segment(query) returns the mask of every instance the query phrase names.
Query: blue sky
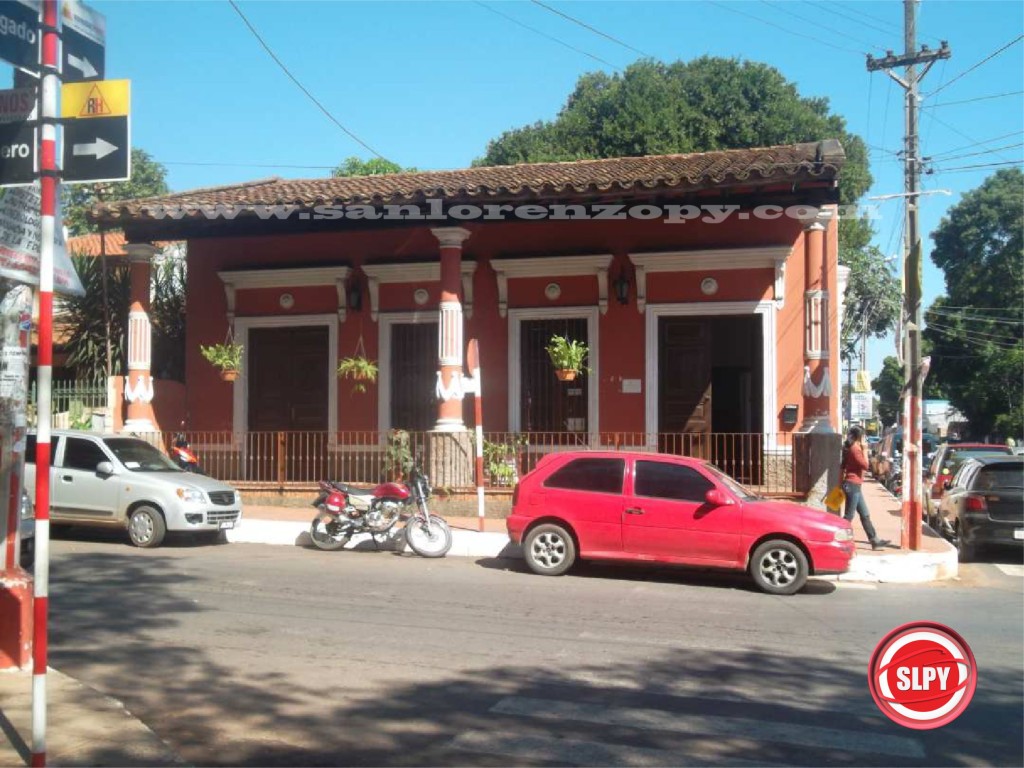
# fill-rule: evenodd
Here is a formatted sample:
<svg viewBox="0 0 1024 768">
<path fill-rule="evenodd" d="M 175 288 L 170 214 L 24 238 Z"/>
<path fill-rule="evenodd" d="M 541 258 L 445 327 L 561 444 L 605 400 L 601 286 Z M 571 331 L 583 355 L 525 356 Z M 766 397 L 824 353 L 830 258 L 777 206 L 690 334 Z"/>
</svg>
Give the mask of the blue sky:
<svg viewBox="0 0 1024 768">
<path fill-rule="evenodd" d="M 485 3 L 565 45 L 526 29 L 473 2 L 240 2 L 240 7 L 285 64 L 344 125 L 390 160 L 423 169 L 462 168 L 483 152 L 488 140 L 511 128 L 554 116 L 583 72 L 623 68 L 639 55 L 529 2 Z M 327 176 L 327 168 L 262 168 L 258 165 L 333 166 L 347 156 L 370 154 L 333 125 L 277 67 L 227 2 L 96 2 L 91 5 L 107 16 L 107 77 L 133 80 L 133 142 L 167 165 L 172 190 L 270 177 Z M 873 195 L 900 193 L 903 187 L 901 166 L 892 153 L 901 148 L 903 128 L 901 90 L 882 73 L 867 73 L 864 52 L 903 51 L 901 0 L 877 2 L 548 2 L 551 6 L 666 62 L 709 54 L 767 62 L 778 68 L 806 96 L 824 97 L 872 147 Z M 1018 43 L 953 83 L 955 78 L 1024 32 L 1024 3 L 926 0 L 919 6 L 918 39 L 934 48 L 947 38 L 954 57 L 935 65 L 922 85 L 925 93 L 952 82 L 923 104 L 922 153 L 947 157 L 936 169 L 1021 160 L 1024 141 L 1024 102 L 1020 94 L 945 106 L 934 105 L 1024 90 L 1024 44 Z M 952 191 L 922 199 L 923 232 L 932 232 L 946 210 L 996 169 L 984 168 L 940 172 L 924 178 L 924 188 Z M 889 255 L 899 252 L 900 201 L 882 203 L 877 242 Z M 926 259 L 925 304 L 943 291 L 942 274 Z M 882 357 L 895 351 L 891 339 L 870 344 L 869 367 L 877 374 Z"/>
</svg>

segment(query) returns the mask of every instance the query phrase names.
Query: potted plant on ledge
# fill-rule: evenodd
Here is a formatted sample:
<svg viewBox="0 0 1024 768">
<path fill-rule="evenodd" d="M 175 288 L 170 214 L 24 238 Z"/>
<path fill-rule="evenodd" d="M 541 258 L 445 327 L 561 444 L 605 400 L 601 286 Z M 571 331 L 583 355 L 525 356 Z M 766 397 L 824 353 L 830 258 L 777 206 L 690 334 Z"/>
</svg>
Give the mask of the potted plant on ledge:
<svg viewBox="0 0 1024 768">
<path fill-rule="evenodd" d="M 546 348 L 555 370 L 557 378 L 562 381 L 573 381 L 579 374 L 588 370 L 584 364 L 589 351 L 586 343 L 570 340 L 563 336 L 553 335 Z"/>
<path fill-rule="evenodd" d="M 200 346 L 201 354 L 206 360 L 219 369 L 222 380 L 231 382 L 237 379 L 241 366 L 243 346 L 235 343 L 225 343 L 208 346 Z"/>
<path fill-rule="evenodd" d="M 376 363 L 362 355 L 357 355 L 350 357 L 343 358 L 339 363 L 337 370 L 339 377 L 354 381 L 352 393 L 366 393 L 367 384 L 377 381 L 378 367 Z"/>
</svg>

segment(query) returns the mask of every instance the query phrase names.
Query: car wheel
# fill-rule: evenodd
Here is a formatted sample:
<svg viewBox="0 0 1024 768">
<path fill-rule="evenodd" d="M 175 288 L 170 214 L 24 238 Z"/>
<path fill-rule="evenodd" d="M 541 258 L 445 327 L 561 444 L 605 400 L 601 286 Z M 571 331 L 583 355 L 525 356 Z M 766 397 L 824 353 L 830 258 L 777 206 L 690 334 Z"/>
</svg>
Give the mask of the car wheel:
<svg viewBox="0 0 1024 768">
<path fill-rule="evenodd" d="M 153 507 L 145 505 L 137 508 L 131 513 L 128 523 L 128 530 L 130 539 L 133 545 L 142 548 L 154 548 L 161 544 L 166 534 L 166 526 L 162 514 Z"/>
<path fill-rule="evenodd" d="M 807 559 L 800 547 L 792 542 L 781 539 L 766 541 L 755 549 L 750 561 L 749 570 L 754 582 L 762 591 L 776 595 L 791 595 L 800 590 L 805 584 L 809 574 L 809 569 Z"/>
<path fill-rule="evenodd" d="M 524 555 L 527 565 L 534 573 L 550 576 L 562 575 L 570 569 L 576 560 L 576 545 L 571 535 L 564 527 L 554 524 L 543 524 L 530 531 L 523 544 Z"/>
<path fill-rule="evenodd" d="M 958 558 L 959 561 L 965 563 L 973 562 L 977 556 L 977 547 L 974 543 L 966 541 L 962 524 L 958 519 L 955 528 L 956 543 Z"/>
</svg>

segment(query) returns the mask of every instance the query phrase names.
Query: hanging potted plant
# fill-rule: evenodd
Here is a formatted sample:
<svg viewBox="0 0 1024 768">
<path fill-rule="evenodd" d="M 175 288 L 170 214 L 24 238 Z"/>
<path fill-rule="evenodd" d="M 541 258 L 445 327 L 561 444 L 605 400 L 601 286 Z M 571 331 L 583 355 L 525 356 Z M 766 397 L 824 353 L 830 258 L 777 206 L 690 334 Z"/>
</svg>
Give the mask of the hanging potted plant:
<svg viewBox="0 0 1024 768">
<path fill-rule="evenodd" d="M 546 348 L 559 380 L 564 381 L 572 381 L 581 373 L 587 370 L 584 362 L 590 350 L 585 343 L 567 339 L 565 336 L 553 335 Z"/>
<path fill-rule="evenodd" d="M 223 344 L 216 344 L 208 347 L 200 345 L 200 350 L 203 357 L 214 366 L 220 369 L 220 375 L 223 381 L 234 381 L 239 375 L 243 350 L 243 345 L 228 342 Z"/>
<path fill-rule="evenodd" d="M 376 382 L 378 374 L 378 365 L 366 356 L 361 335 L 353 356 L 343 358 L 339 363 L 337 373 L 339 377 L 354 381 L 352 393 L 365 393 L 367 389 L 367 384 Z"/>
</svg>

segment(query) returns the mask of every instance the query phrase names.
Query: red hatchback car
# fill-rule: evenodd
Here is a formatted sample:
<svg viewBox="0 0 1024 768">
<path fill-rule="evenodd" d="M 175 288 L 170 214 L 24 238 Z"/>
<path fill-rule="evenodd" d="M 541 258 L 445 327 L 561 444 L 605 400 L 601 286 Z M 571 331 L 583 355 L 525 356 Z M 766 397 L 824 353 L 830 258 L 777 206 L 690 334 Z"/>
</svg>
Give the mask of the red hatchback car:
<svg viewBox="0 0 1024 768">
<path fill-rule="evenodd" d="M 839 574 L 847 571 L 854 552 L 853 530 L 845 519 L 792 502 L 767 500 L 757 497 L 712 464 L 696 459 L 652 453 L 573 451 L 548 455 L 517 484 L 507 528 L 512 541 L 522 545 L 528 567 L 540 575 L 562 575 L 578 558 L 650 562 L 748 571 L 760 590 L 785 596 L 801 590 L 809 575 Z"/>
</svg>

